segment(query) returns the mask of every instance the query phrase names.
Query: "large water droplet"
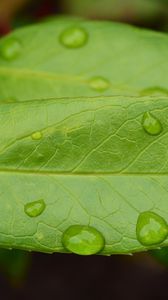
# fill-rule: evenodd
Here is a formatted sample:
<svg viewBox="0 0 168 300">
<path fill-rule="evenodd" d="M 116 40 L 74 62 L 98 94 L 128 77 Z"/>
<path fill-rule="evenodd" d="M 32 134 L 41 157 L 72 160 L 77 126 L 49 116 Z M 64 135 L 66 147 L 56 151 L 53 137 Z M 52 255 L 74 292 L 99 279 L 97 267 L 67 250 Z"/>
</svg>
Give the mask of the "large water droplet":
<svg viewBox="0 0 168 300">
<path fill-rule="evenodd" d="M 22 49 L 22 45 L 21 45 L 20 41 L 14 38 L 9 38 L 5 40 L 0 47 L 0 55 L 6 60 L 11 60 L 15 59 L 18 55 L 20 55 Z"/>
<path fill-rule="evenodd" d="M 26 214 L 30 217 L 36 217 L 40 215 L 45 210 L 46 206 L 46 205 L 43 199 L 41 199 L 36 201 L 30 202 L 24 205 L 24 210 Z"/>
<path fill-rule="evenodd" d="M 110 86 L 110 82 L 106 79 L 104 77 L 98 76 L 96 77 L 91 78 L 89 84 L 91 88 L 99 92 L 103 92 L 109 88 Z"/>
<path fill-rule="evenodd" d="M 65 47 L 70 48 L 77 48 L 81 47 L 85 45 L 88 39 L 88 34 L 85 30 L 85 29 L 78 27 L 73 27 L 66 29 L 60 36 L 60 41 Z"/>
<path fill-rule="evenodd" d="M 71 252 L 80 255 L 90 255 L 95 254 L 99 252 L 104 248 L 104 244 L 105 244 L 104 238 L 101 233 L 94 228 L 89 226 L 74 225 L 72 226 L 71 226 L 63 233 L 62 242 L 65 248 Z"/>
<path fill-rule="evenodd" d="M 168 227 L 166 222 L 161 216 L 149 211 L 147 211 L 140 214 L 137 221 L 136 232 L 138 241 L 143 245 L 148 246 L 159 244 L 163 242 L 167 237 L 168 233 Z"/>
<path fill-rule="evenodd" d="M 33 140 L 40 140 L 43 136 L 42 132 L 38 131 L 36 132 L 34 132 L 31 136 Z"/>
<path fill-rule="evenodd" d="M 162 126 L 159 120 L 155 117 L 149 112 L 147 112 L 143 115 L 142 124 L 144 129 L 148 134 L 152 135 L 156 135 L 160 134 L 162 130 Z"/>
</svg>

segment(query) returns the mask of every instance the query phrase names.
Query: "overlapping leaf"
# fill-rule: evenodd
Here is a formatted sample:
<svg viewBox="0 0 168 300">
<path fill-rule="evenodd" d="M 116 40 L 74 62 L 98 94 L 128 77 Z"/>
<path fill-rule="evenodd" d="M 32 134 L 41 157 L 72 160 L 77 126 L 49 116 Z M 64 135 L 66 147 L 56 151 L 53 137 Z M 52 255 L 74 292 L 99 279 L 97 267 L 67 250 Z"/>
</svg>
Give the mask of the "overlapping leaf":
<svg viewBox="0 0 168 300">
<path fill-rule="evenodd" d="M 166 35 L 138 29 L 131 26 L 108 22 L 87 21 L 78 19 L 58 18 L 58 20 L 46 23 L 23 28 L 14 32 L 0 42 L 0 48 L 2 48 L 4 43 L 12 38 L 16 39 L 20 42 L 22 47 L 20 55 L 16 59 L 7 61 L 2 57 L 0 57 L 0 100 L 19 101 L 52 97 L 96 96 L 102 94 L 101 90 L 95 89 L 90 83 L 94 77 L 102 77 L 109 81 L 109 87 L 103 93 L 105 95 L 131 95 L 158 94 L 168 95 L 168 66 L 167 57 L 168 39 Z M 75 49 L 69 49 L 60 43 L 60 36 L 64 30 L 73 27 L 82 28 L 87 32 L 89 37 L 87 43 L 82 47 Z"/>
</svg>

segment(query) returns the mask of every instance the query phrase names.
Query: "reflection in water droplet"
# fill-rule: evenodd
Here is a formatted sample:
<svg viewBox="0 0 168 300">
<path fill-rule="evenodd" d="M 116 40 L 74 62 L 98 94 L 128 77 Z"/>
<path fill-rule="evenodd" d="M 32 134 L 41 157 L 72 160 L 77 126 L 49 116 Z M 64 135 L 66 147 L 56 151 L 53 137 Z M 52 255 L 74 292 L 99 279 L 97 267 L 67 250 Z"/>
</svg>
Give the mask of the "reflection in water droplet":
<svg viewBox="0 0 168 300">
<path fill-rule="evenodd" d="M 43 136 L 42 132 L 38 131 L 36 132 L 34 132 L 31 136 L 33 140 L 40 140 Z"/>
<path fill-rule="evenodd" d="M 83 255 L 90 255 L 95 254 L 99 252 L 104 248 L 104 244 L 105 244 L 104 238 L 101 233 L 94 228 L 89 226 L 88 226 L 75 225 L 71 226 L 63 233 L 62 242 L 65 248 L 71 252 L 76 254 Z"/>
<path fill-rule="evenodd" d="M 147 95 L 162 96 L 167 96 L 168 94 L 168 89 L 160 87 L 154 86 L 156 87 L 150 87 L 145 89 L 140 92 L 140 95 L 144 96 Z"/>
<path fill-rule="evenodd" d="M 98 76 L 96 77 L 91 78 L 89 84 L 91 88 L 99 92 L 103 92 L 109 88 L 110 86 L 110 82 L 106 79 L 102 77 Z"/>
<path fill-rule="evenodd" d="M 65 47 L 70 48 L 77 48 L 81 47 L 85 45 L 88 39 L 88 34 L 85 30 L 85 29 L 78 27 L 73 27 L 66 29 L 60 36 L 60 41 Z"/>
<path fill-rule="evenodd" d="M 142 123 L 143 127 L 146 132 L 151 135 L 156 135 L 160 134 L 162 130 L 162 126 L 159 120 L 153 116 L 150 112 L 146 112 L 146 114 L 145 112 L 143 116 Z"/>
<path fill-rule="evenodd" d="M 148 246 L 159 244 L 163 242 L 167 237 L 168 233 L 168 227 L 166 221 L 160 216 L 155 213 L 148 211 L 141 213 L 138 218 L 136 228 L 136 232 L 138 241 L 143 245 Z"/>
<path fill-rule="evenodd" d="M 1 44 L 0 49 L 0 55 L 6 60 L 11 60 L 15 59 L 18 55 L 20 55 L 22 49 L 22 45 L 21 45 L 20 41 L 16 40 L 18 39 L 13 38 L 9 38 L 7 39 Z"/>
<path fill-rule="evenodd" d="M 43 199 L 41 199 L 36 201 L 30 202 L 24 205 L 24 210 L 26 214 L 30 217 L 36 217 L 40 215 L 45 210 L 46 206 L 46 205 Z"/>
</svg>

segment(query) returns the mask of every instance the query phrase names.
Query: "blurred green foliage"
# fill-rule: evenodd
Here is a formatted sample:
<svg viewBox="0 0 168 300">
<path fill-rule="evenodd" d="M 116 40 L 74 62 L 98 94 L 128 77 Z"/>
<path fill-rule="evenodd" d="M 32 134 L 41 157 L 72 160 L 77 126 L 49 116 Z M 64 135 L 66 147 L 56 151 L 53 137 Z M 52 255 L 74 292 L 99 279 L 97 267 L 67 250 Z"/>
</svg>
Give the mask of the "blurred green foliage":
<svg viewBox="0 0 168 300">
<path fill-rule="evenodd" d="M 168 3 L 167 0 L 111 0 L 63 0 L 71 13 L 76 14 L 93 17 L 105 18 L 125 20 L 132 20 L 145 19 L 153 17 L 160 15 L 165 15 Z"/>
<path fill-rule="evenodd" d="M 10 280 L 12 284 L 17 285 L 21 283 L 25 276 L 27 272 L 28 268 L 30 264 L 30 255 L 28 252 L 17 250 L 12 250 L 0 249 L 0 271 L 2 271 L 7 277 Z"/>
<path fill-rule="evenodd" d="M 165 247 L 161 249 L 156 250 L 158 249 L 150 251 L 150 254 L 159 262 L 164 265 L 168 267 L 168 248 L 166 247 Z"/>
<path fill-rule="evenodd" d="M 2 18 L 9 16 L 12 23 L 15 27 L 22 26 L 29 23 L 38 21 L 44 17 L 48 17 L 55 14 L 74 15 L 96 19 L 105 19 L 124 22 L 134 24 L 145 27 L 149 27 L 163 31 L 167 30 L 168 26 L 168 0 L 56 0 L 35 0 L 37 1 L 29 0 L 0 0 L 0 24 Z"/>
</svg>

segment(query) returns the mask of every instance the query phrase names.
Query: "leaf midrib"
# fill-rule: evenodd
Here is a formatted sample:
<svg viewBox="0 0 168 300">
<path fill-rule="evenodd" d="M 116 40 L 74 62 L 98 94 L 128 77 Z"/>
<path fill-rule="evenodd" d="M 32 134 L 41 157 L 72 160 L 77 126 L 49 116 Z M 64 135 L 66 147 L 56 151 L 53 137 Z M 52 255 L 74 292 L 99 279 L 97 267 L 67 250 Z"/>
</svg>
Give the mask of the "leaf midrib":
<svg viewBox="0 0 168 300">
<path fill-rule="evenodd" d="M 20 69 L 16 68 L 8 68 L 0 67 L 0 75 L 14 76 L 18 77 L 22 77 L 24 76 L 28 78 L 32 79 L 32 76 L 35 76 L 33 77 L 39 79 L 52 80 L 66 82 L 67 85 L 69 80 L 71 82 L 72 82 L 77 85 L 78 83 L 86 85 L 90 84 L 89 83 L 89 78 L 87 79 L 85 79 L 78 75 L 79 76 L 75 76 L 71 74 L 69 75 L 61 75 L 54 72 L 36 71 L 31 70 L 23 68 Z M 114 81 L 112 86 L 114 91 L 115 89 L 116 91 L 121 90 L 126 90 L 136 94 L 136 96 L 139 92 L 139 90 L 133 87 L 131 87 L 125 83 L 123 84 L 114 84 Z"/>
<path fill-rule="evenodd" d="M 22 76 L 24 75 L 29 77 L 34 76 L 39 78 L 50 79 L 58 80 L 63 81 L 71 80 L 76 82 L 77 81 L 81 82 L 82 83 L 86 83 L 87 81 L 83 79 L 79 76 L 67 75 L 62 76 L 59 74 L 54 73 L 50 72 L 40 71 L 36 71 L 23 68 L 20 69 L 16 68 L 7 68 L 1 67 L 0 70 L 0 75 L 7 75 Z"/>
<path fill-rule="evenodd" d="M 36 171 L 31 170 L 27 170 L 23 169 L 24 170 L 18 170 L 12 169 L 6 168 L 8 169 L 0 169 L 0 173 L 10 173 L 28 175 L 38 175 L 61 176 L 66 176 L 79 177 L 77 176 L 86 177 L 92 177 L 105 176 L 109 177 L 113 176 L 120 177 L 157 177 L 168 176 L 168 173 L 127 173 L 123 173 L 117 172 L 119 173 L 111 172 L 88 172 L 83 172 L 73 173 L 69 171 L 65 172 L 61 172 L 57 171 L 57 172 L 52 171 L 48 171 L 40 170 L 42 171 L 34 170 Z"/>
</svg>

